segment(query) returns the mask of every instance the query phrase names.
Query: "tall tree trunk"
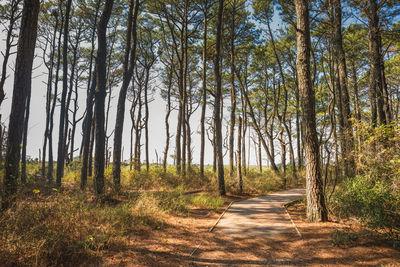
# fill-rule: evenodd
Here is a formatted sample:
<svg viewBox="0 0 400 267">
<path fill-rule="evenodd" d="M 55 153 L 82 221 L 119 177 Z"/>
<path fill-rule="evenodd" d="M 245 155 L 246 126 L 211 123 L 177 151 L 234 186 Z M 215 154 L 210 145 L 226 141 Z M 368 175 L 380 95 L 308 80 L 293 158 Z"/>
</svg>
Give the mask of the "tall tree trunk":
<svg viewBox="0 0 400 267">
<path fill-rule="evenodd" d="M 148 125 L 149 115 L 148 96 L 148 86 L 150 74 L 150 68 L 147 68 L 146 71 L 145 83 L 144 90 L 144 98 L 145 104 L 144 102 L 145 108 L 144 126 L 145 130 L 145 148 L 146 166 L 146 170 L 148 174 L 149 172 L 150 165 L 149 158 L 149 129 Z"/>
<path fill-rule="evenodd" d="M 30 109 L 31 95 L 31 91 L 29 91 L 27 97 L 26 102 L 24 124 L 22 148 L 21 167 L 21 181 L 24 185 L 25 184 L 27 180 L 26 163 L 27 142 L 28 129 L 29 125 Z"/>
<path fill-rule="evenodd" d="M 187 141 L 187 123 L 186 119 L 188 110 L 187 103 L 187 84 L 188 62 L 188 0 L 184 0 L 183 26 L 182 25 L 183 36 L 182 34 L 183 39 L 181 42 L 182 55 L 183 67 L 183 72 L 182 83 L 183 81 L 182 90 L 182 99 L 183 111 L 181 119 L 182 119 L 182 147 L 181 151 L 182 155 L 182 175 L 185 176 L 186 174 L 187 157 L 186 153 Z"/>
<path fill-rule="evenodd" d="M 239 115 L 238 128 L 238 135 L 237 154 L 236 162 L 237 164 L 237 171 L 238 189 L 240 194 L 241 194 L 243 190 L 243 186 L 241 162 L 241 148 L 242 130 L 242 119 Z"/>
<path fill-rule="evenodd" d="M 58 146 L 57 159 L 56 182 L 56 187 L 61 187 L 61 179 L 63 176 L 64 170 L 65 148 L 64 125 L 65 121 L 66 105 L 66 100 L 68 88 L 68 40 L 70 12 L 72 3 L 72 0 L 68 0 L 66 4 L 66 12 L 64 24 L 63 57 L 63 87 L 60 105 L 60 110 L 59 133 Z"/>
<path fill-rule="evenodd" d="M 51 106 L 52 100 L 52 90 L 53 76 L 54 62 L 54 58 L 56 46 L 56 40 L 59 20 L 58 19 L 58 15 L 55 11 L 54 16 L 55 14 L 56 23 L 54 28 L 53 37 L 51 45 L 50 62 L 48 77 L 47 83 L 46 106 L 46 123 L 45 128 L 43 148 L 42 153 L 43 153 L 42 158 L 42 168 L 41 170 L 43 179 L 46 175 L 46 160 L 47 142 L 49 137 L 50 127 Z"/>
<path fill-rule="evenodd" d="M 218 174 L 218 183 L 219 191 L 220 195 L 225 195 L 224 168 L 223 162 L 222 139 L 222 129 L 221 112 L 222 90 L 222 83 L 220 63 L 221 55 L 222 31 L 222 19 L 224 2 L 223 0 L 219 0 L 218 13 L 217 23 L 216 44 L 216 53 L 215 57 L 214 68 L 216 80 L 215 100 L 214 107 L 214 123 L 216 136 L 215 140 L 216 142 L 216 146 Z"/>
<path fill-rule="evenodd" d="M 340 104 L 342 112 L 343 128 L 343 136 L 344 140 L 342 149 L 344 154 L 343 155 L 344 159 L 345 175 L 351 177 L 354 175 L 355 164 L 352 155 L 352 151 L 354 144 L 352 129 L 351 117 L 350 104 L 350 100 L 347 83 L 347 71 L 345 53 L 343 47 L 342 34 L 341 29 L 342 21 L 342 17 L 341 0 L 333 0 L 334 18 L 334 38 L 333 42 L 335 50 L 335 54 L 337 58 L 337 67 L 339 79 L 338 90 L 340 94 L 339 98 L 341 102 Z"/>
<path fill-rule="evenodd" d="M 242 157 L 241 155 L 242 161 L 242 165 L 243 173 L 246 177 L 247 174 L 246 161 L 246 144 L 245 140 L 247 129 L 248 128 L 247 125 L 248 121 L 247 116 L 247 103 L 244 99 L 243 94 L 243 92 L 241 92 L 242 111 L 243 120 L 242 127 L 242 141 L 241 139 L 242 147 Z"/>
<path fill-rule="evenodd" d="M 202 98 L 201 121 L 201 133 L 200 156 L 200 175 L 201 179 L 204 179 L 204 166 L 205 144 L 205 117 L 207 102 L 207 91 L 206 93 L 207 87 L 207 38 L 208 16 L 208 2 L 209 1 L 205 0 L 203 4 L 203 23 L 204 27 L 203 32 L 203 38 L 202 61 Z"/>
<path fill-rule="evenodd" d="M 13 45 L 13 31 L 15 30 L 18 19 L 19 8 L 19 4 L 22 0 L 12 0 L 9 8 L 9 19 L 8 17 L 9 22 L 8 27 L 6 30 L 6 34 L 5 45 L 6 47 L 4 52 L 2 52 L 3 58 L 2 69 L 0 81 L 0 107 L 5 98 L 4 87 L 5 82 L 8 76 L 7 73 L 8 64 L 9 58 L 11 54 L 11 49 Z"/>
<path fill-rule="evenodd" d="M 235 43 L 234 45 L 235 39 L 235 15 L 236 7 L 234 6 L 231 14 L 232 18 L 230 32 L 231 36 L 230 45 L 230 82 L 231 90 L 230 94 L 231 100 L 230 121 L 229 138 L 229 173 L 230 177 L 233 177 L 234 161 L 234 139 L 235 123 L 236 101 L 235 75 L 234 73 L 235 61 Z M 235 1 L 233 4 L 234 5 Z"/>
<path fill-rule="evenodd" d="M 75 136 L 77 123 L 84 117 L 78 120 L 77 117 L 77 113 L 79 108 L 78 105 L 78 91 L 79 77 L 76 77 L 75 81 L 74 96 L 74 101 L 73 116 L 72 121 L 71 136 L 70 155 L 70 161 L 71 163 L 74 159 L 74 155 L 75 149 L 74 150 L 75 142 Z"/>
<path fill-rule="evenodd" d="M 382 62 L 381 39 L 379 25 L 378 5 L 376 0 L 370 0 L 368 7 L 369 33 L 369 49 L 371 66 L 370 73 L 370 92 L 369 92 L 371 104 L 371 121 L 373 125 L 376 125 L 377 118 L 376 117 L 376 109 L 378 116 L 380 124 L 386 124 L 390 122 L 386 120 L 391 116 L 385 113 L 389 112 L 389 109 L 385 100 L 383 75 L 384 71 L 382 68 Z M 375 103 L 377 104 L 377 108 L 375 107 Z"/>
<path fill-rule="evenodd" d="M 103 194 L 104 190 L 104 172 L 105 150 L 105 133 L 104 126 L 106 87 L 106 67 L 107 45 L 106 35 L 108 20 L 109 22 L 114 1 L 112 0 L 107 0 L 104 6 L 103 12 L 98 23 L 98 48 L 96 61 L 97 77 L 97 83 L 95 97 L 95 152 L 94 173 L 94 177 L 93 181 L 94 185 L 94 190 L 97 195 Z"/>
<path fill-rule="evenodd" d="M 120 186 L 121 162 L 121 157 L 122 139 L 123 129 L 125 110 L 125 103 L 127 91 L 129 85 L 132 79 L 136 59 L 137 35 L 137 17 L 139 9 L 139 0 L 134 0 L 135 2 L 133 4 L 133 0 L 130 0 L 130 8 L 128 22 L 128 29 L 126 41 L 124 64 L 123 84 L 122 84 L 119 95 L 117 109 L 117 115 L 116 119 L 114 135 L 113 168 L 113 177 L 114 187 L 118 190 Z"/>
<path fill-rule="evenodd" d="M 163 167 L 164 173 L 166 173 L 168 156 L 169 151 L 170 139 L 171 138 L 170 133 L 169 118 L 171 111 L 171 92 L 172 88 L 173 68 L 173 63 L 171 60 L 171 64 L 169 69 L 168 80 L 167 102 L 167 110 L 165 118 L 166 136 L 166 143 L 164 151 L 163 163 Z"/>
<path fill-rule="evenodd" d="M 88 159 L 88 176 L 90 176 L 90 178 L 93 174 L 93 154 L 95 139 L 95 124 L 94 119 L 95 121 L 95 115 L 93 115 L 91 127 L 90 134 L 89 152 Z M 95 71 L 94 76 L 96 76 L 96 72 Z M 94 88 L 96 88 L 96 85 L 94 85 Z M 97 83 L 97 79 L 96 77 L 96 81 Z M 94 102 L 94 97 L 93 100 Z"/>
<path fill-rule="evenodd" d="M 14 80 L 12 103 L 8 130 L 7 147 L 5 161 L 5 170 L 3 182 L 4 193 L 2 207 L 4 209 L 8 208 L 13 201 L 17 188 L 17 182 L 20 157 L 20 146 L 22 139 L 24 119 L 26 104 L 26 99 L 31 90 L 32 69 L 37 33 L 37 26 L 40 4 L 40 0 L 25 0 L 23 9 L 18 44 Z"/>
<path fill-rule="evenodd" d="M 323 193 L 321 173 L 320 164 L 319 147 L 316 128 L 315 109 L 315 97 L 310 72 L 310 54 L 311 42 L 310 37 L 308 0 L 295 0 L 297 19 L 297 30 L 296 34 L 297 40 L 297 56 L 296 63 L 298 74 L 299 89 L 302 106 L 302 111 L 304 127 L 304 143 L 306 155 L 306 184 L 307 206 L 307 219 L 310 221 L 327 221 L 327 210 L 325 205 L 325 201 Z"/>
<path fill-rule="evenodd" d="M 57 61 L 56 65 L 55 84 L 54 95 L 50 114 L 49 137 L 49 162 L 48 167 L 47 178 L 49 183 L 53 183 L 54 162 L 53 157 L 53 140 L 54 118 L 54 114 L 56 106 L 57 100 L 58 91 L 59 75 L 61 60 L 62 55 L 61 50 L 62 35 L 64 24 L 64 18 L 62 15 L 58 40 L 57 51 Z M 59 3 L 59 8 L 62 13 L 62 3 Z"/>
<path fill-rule="evenodd" d="M 97 82 L 96 75 L 97 71 L 96 67 L 92 73 L 94 55 L 95 43 L 96 31 L 96 27 L 93 26 L 91 36 L 91 50 L 89 64 L 89 73 L 87 87 L 86 110 L 86 116 L 84 120 L 82 129 L 83 133 L 82 142 L 82 149 L 81 159 L 82 163 L 81 172 L 81 182 L 80 187 L 82 191 L 86 187 L 88 174 L 91 176 L 91 168 L 92 146 L 91 140 L 93 124 L 93 113 L 94 95 Z M 94 19 L 94 25 L 97 25 L 97 20 L 99 12 L 100 6 L 101 1 L 97 1 L 96 9 Z"/>
</svg>

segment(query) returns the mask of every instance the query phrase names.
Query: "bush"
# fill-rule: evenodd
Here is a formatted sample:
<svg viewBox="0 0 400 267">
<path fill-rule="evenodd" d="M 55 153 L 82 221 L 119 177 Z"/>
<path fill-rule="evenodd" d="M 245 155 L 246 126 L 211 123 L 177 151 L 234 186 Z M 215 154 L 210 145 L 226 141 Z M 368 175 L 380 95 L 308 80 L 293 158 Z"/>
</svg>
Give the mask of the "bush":
<svg viewBox="0 0 400 267">
<path fill-rule="evenodd" d="M 361 233 L 354 232 L 348 229 L 341 230 L 337 229 L 335 229 L 332 234 L 332 243 L 334 246 L 347 245 L 354 243 L 359 238 L 360 234 Z"/>
<path fill-rule="evenodd" d="M 346 180 L 339 186 L 338 191 L 333 195 L 332 206 L 332 211 L 341 217 L 355 217 L 367 224 L 371 229 L 384 231 L 394 240 L 399 239 L 400 223 L 400 122 L 394 122 L 393 124 L 376 127 L 372 127 L 365 123 L 356 123 L 356 136 L 358 141 L 357 148 L 355 152 L 355 158 L 357 162 L 357 170 L 358 176 Z"/>
<path fill-rule="evenodd" d="M 214 196 L 205 194 L 203 195 L 199 195 L 195 196 L 190 199 L 191 204 L 193 204 L 195 206 L 206 209 L 212 209 L 215 211 L 219 211 L 223 205 L 224 205 L 225 201 L 222 197 L 218 196 Z"/>
<path fill-rule="evenodd" d="M 397 239 L 400 228 L 400 189 L 393 189 L 391 182 L 377 180 L 367 176 L 358 176 L 356 177 L 345 181 L 334 195 L 332 206 L 334 213 L 341 217 L 347 217 L 354 216 L 367 224 L 370 228 L 375 229 L 386 230 L 390 237 Z"/>
</svg>

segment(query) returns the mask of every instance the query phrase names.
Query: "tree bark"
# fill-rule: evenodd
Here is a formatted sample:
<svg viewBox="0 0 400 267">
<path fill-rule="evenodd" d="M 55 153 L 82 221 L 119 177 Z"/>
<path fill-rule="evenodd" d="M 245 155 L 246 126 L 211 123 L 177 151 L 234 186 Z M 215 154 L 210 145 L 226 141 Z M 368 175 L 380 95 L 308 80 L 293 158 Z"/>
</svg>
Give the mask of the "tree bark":
<svg viewBox="0 0 400 267">
<path fill-rule="evenodd" d="M 172 61 L 169 70 L 168 78 L 167 105 L 167 110 L 165 118 L 166 138 L 166 143 L 164 151 L 163 165 L 164 175 L 166 172 L 167 168 L 168 152 L 169 154 L 170 137 L 171 139 L 170 133 L 169 118 L 171 111 L 171 92 L 172 88 L 173 68 L 173 63 Z"/>
<path fill-rule="evenodd" d="M 231 38 L 230 43 L 230 83 L 231 89 L 230 96 L 231 104 L 230 117 L 229 140 L 229 176 L 233 178 L 234 160 L 234 142 L 235 122 L 236 100 L 235 76 L 234 70 L 235 65 L 235 28 L 236 8 L 237 7 L 233 6 L 230 31 Z M 235 1 L 234 1 L 232 5 L 235 5 Z"/>
<path fill-rule="evenodd" d="M 223 0 L 219 0 L 218 12 L 217 23 L 216 46 L 216 53 L 215 57 L 214 68 L 216 80 L 215 100 L 214 107 L 214 120 L 216 148 L 217 159 L 218 177 L 218 183 L 219 191 L 220 195 L 225 195 L 224 169 L 223 160 L 222 141 L 223 143 L 222 136 L 221 107 L 222 95 L 222 83 L 220 63 L 221 55 L 222 31 L 222 19 L 224 2 Z"/>
<path fill-rule="evenodd" d="M 105 113 L 106 81 L 106 67 L 107 45 L 106 34 L 108 22 L 110 18 L 114 0 L 107 0 L 104 6 L 103 12 L 98 23 L 98 48 L 96 62 L 97 74 L 97 83 L 95 95 L 95 151 L 94 174 L 93 184 L 95 193 L 98 195 L 104 194 L 104 173 L 105 151 L 105 129 L 104 131 Z"/>
<path fill-rule="evenodd" d="M 128 86 L 132 79 L 136 59 L 137 33 L 136 29 L 137 27 L 137 17 L 139 9 L 139 0 L 135 0 L 133 4 L 133 0 L 130 0 L 130 8 L 128 22 L 128 29 L 126 41 L 124 64 L 124 70 L 123 83 L 120 90 L 118 101 L 116 121 L 114 135 L 113 168 L 113 177 L 114 187 L 118 190 L 120 186 L 121 162 L 121 157 L 122 139 L 123 129 L 125 110 L 125 103 Z"/>
<path fill-rule="evenodd" d="M 26 101 L 25 113 L 24 124 L 22 148 L 21 168 L 21 181 L 24 185 L 25 184 L 27 180 L 26 163 L 27 142 L 28 129 L 29 125 L 30 110 L 31 94 L 31 90 L 29 90 Z"/>
<path fill-rule="evenodd" d="M 311 44 L 309 24 L 309 9 L 307 0 L 295 0 L 296 13 L 297 17 L 297 29 L 296 33 L 297 45 L 297 56 L 296 63 L 298 74 L 299 89 L 302 106 L 302 111 L 304 127 L 304 144 L 306 155 L 306 184 L 307 206 L 307 219 L 312 222 L 319 221 L 327 221 L 327 211 L 324 198 L 322 184 L 320 164 L 319 147 L 316 128 L 315 109 L 315 97 L 312 85 L 310 70 L 310 50 Z"/>
<path fill-rule="evenodd" d="M 89 73 L 87 87 L 86 110 L 86 116 L 83 123 L 82 129 L 83 133 L 82 140 L 82 149 L 81 160 L 82 164 L 81 171 L 81 182 L 80 187 L 82 191 L 86 187 L 88 174 L 90 175 L 91 177 L 91 172 L 89 173 L 89 169 L 91 170 L 91 158 L 92 153 L 91 148 L 91 135 L 93 124 L 93 109 L 94 95 L 97 82 L 96 75 L 97 71 L 96 67 L 92 73 L 92 68 L 94 56 L 96 30 L 95 26 L 92 28 L 91 39 L 91 51 L 89 65 Z M 100 1 L 98 1 L 96 7 L 93 25 L 96 25 L 100 7 Z"/>
<path fill-rule="evenodd" d="M 63 87 L 60 105 L 60 115 L 59 128 L 58 149 L 57 158 L 56 181 L 56 186 L 61 188 L 61 179 L 63 176 L 64 170 L 65 148 L 65 143 L 64 128 L 66 108 L 66 100 L 68 88 L 68 38 L 70 13 L 72 2 L 72 0 L 68 0 L 66 4 L 66 12 L 64 24 L 63 49 Z"/>
<path fill-rule="evenodd" d="M 236 162 L 237 164 L 237 172 L 238 188 L 240 195 L 243 191 L 243 184 L 241 162 L 241 148 L 242 130 L 242 119 L 239 115 L 238 128 L 238 135 L 237 154 Z"/>
<path fill-rule="evenodd" d="M 342 17 L 341 0 L 332 0 L 333 2 L 334 20 L 333 18 L 334 26 L 334 35 L 333 40 L 334 48 L 337 59 L 338 80 L 339 82 L 337 87 L 340 94 L 339 98 L 341 102 L 340 105 L 341 109 L 342 117 L 343 136 L 344 140 L 342 149 L 343 153 L 345 171 L 345 175 L 350 177 L 354 176 L 355 162 L 352 156 L 352 152 L 354 144 L 352 125 L 351 121 L 350 100 L 348 89 L 347 80 L 347 70 L 345 54 L 343 47 L 342 34 L 341 30 L 342 22 Z"/>
<path fill-rule="evenodd" d="M 379 26 L 378 4 L 377 4 L 376 0 L 370 0 L 367 13 L 369 22 L 369 49 L 371 66 L 370 73 L 370 84 L 369 93 L 371 104 L 371 121 L 374 126 L 377 122 L 376 109 L 380 124 L 386 124 L 390 123 L 390 110 L 388 103 L 387 95 L 385 91 L 384 70 L 382 69 L 383 65 L 382 53 L 381 48 L 381 36 Z"/>
<path fill-rule="evenodd" d="M 4 209 L 8 208 L 13 201 L 17 188 L 17 182 L 20 157 L 20 146 L 22 138 L 24 118 L 26 105 L 26 96 L 30 93 L 31 89 L 32 70 L 37 33 L 37 26 L 40 4 L 40 0 L 25 0 L 23 10 L 17 52 L 14 79 L 13 93 L 11 111 L 9 121 L 6 156 L 5 159 L 5 170 L 3 182 L 4 193 L 2 207 Z"/>
<path fill-rule="evenodd" d="M 8 27 L 6 30 L 6 36 L 5 43 L 6 47 L 4 53 L 2 52 L 3 56 L 2 71 L 0 81 L 0 107 L 5 98 L 4 85 L 7 78 L 8 77 L 7 72 L 9 58 L 11 54 L 11 48 L 14 46 L 13 41 L 14 40 L 13 36 L 13 32 L 16 28 L 16 24 L 19 18 L 19 4 L 22 0 L 12 0 L 10 4 L 9 15 L 9 22 Z"/>
<path fill-rule="evenodd" d="M 208 16 L 208 2 L 209 1 L 205 0 L 203 4 L 203 23 L 204 27 L 203 32 L 203 38 L 202 61 L 202 98 L 201 121 L 201 133 L 200 156 L 200 175 L 201 179 L 204 179 L 204 166 L 205 144 L 205 134 L 206 136 L 205 127 L 205 116 L 207 104 L 207 91 L 206 93 L 207 87 L 207 38 Z"/>
</svg>

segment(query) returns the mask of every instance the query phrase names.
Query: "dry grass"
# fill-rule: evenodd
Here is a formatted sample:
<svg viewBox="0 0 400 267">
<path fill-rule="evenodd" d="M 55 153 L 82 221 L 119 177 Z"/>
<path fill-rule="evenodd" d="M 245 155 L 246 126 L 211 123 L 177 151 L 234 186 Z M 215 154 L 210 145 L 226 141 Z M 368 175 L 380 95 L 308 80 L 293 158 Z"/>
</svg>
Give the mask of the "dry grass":
<svg viewBox="0 0 400 267">
<path fill-rule="evenodd" d="M 56 190 L 39 177 L 37 165 L 31 164 L 29 168 L 29 183 L 19 189 L 16 203 L 9 209 L 0 214 L 0 252 L 1 266 L 45 266 L 98 264 L 107 251 L 115 251 L 119 248 L 129 246 L 134 238 L 146 236 L 153 231 L 165 232 L 175 227 L 173 222 L 193 216 L 192 210 L 204 211 L 208 214 L 219 211 L 223 205 L 227 203 L 227 199 L 218 196 L 216 192 L 216 179 L 209 168 L 206 172 L 206 178 L 202 180 L 195 166 L 190 175 L 183 177 L 177 176 L 173 167 L 169 167 L 165 174 L 160 167 L 152 166 L 148 174 L 143 169 L 140 174 L 124 168 L 122 174 L 123 191 L 118 194 L 113 193 L 110 167 L 106 172 L 106 195 L 99 198 L 94 196 L 91 190 L 92 181 L 88 180 L 88 189 L 83 192 L 79 190 L 79 166 L 67 168 L 62 189 Z M 261 194 L 281 188 L 281 178 L 267 171 L 261 174 L 251 168 L 244 180 L 246 194 Z M 227 191 L 235 192 L 235 179 L 226 177 Z M 203 189 L 202 193 L 194 195 L 184 193 L 196 189 Z"/>
</svg>

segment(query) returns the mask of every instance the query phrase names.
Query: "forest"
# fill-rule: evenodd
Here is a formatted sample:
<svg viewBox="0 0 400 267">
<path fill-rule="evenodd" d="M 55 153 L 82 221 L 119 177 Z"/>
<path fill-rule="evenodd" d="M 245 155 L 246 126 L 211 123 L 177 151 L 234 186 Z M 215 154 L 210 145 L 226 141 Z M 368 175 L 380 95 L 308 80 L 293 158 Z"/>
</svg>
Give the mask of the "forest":
<svg viewBox="0 0 400 267">
<path fill-rule="evenodd" d="M 245 266 L 280 265 L 297 266 L 342 265 L 396 266 L 400 260 L 400 0 L 29 0 L 0 0 L 0 191 L 0 266 Z"/>
</svg>

